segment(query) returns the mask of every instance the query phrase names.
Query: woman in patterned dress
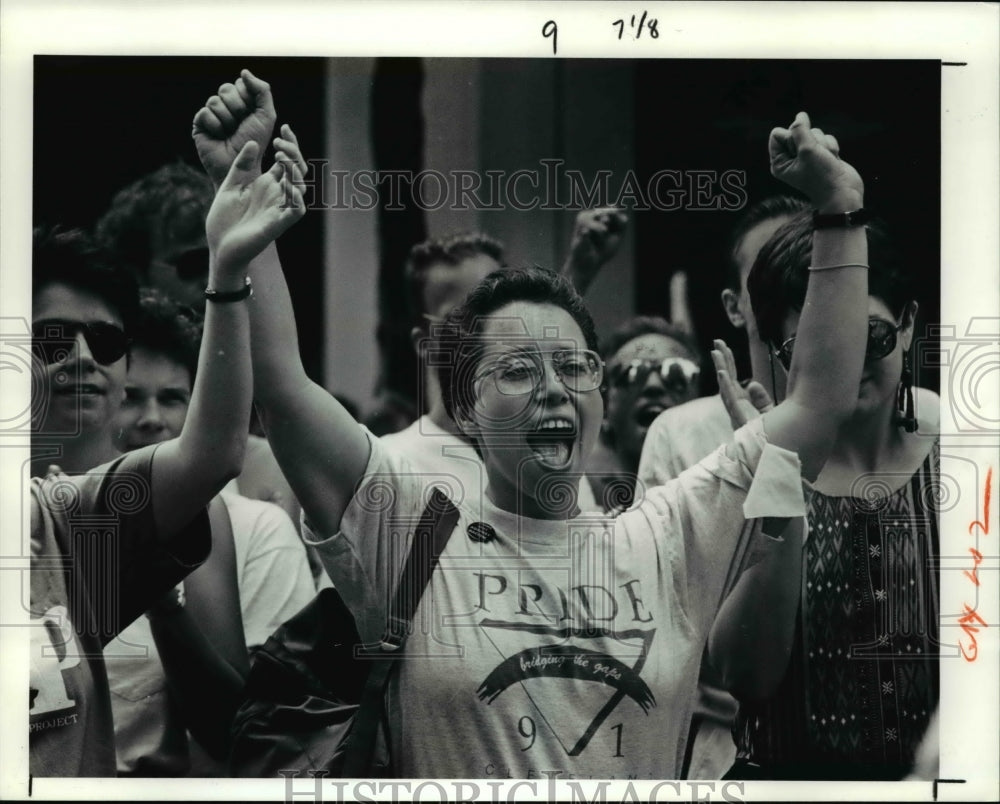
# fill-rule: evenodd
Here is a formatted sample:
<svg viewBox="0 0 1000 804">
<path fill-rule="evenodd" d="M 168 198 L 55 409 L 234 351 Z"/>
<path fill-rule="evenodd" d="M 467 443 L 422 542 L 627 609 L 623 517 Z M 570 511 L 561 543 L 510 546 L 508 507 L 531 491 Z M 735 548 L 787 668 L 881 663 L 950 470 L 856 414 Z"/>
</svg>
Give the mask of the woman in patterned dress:
<svg viewBox="0 0 1000 804">
<path fill-rule="evenodd" d="M 855 413 L 841 427 L 829 459 L 814 484 L 808 507 L 809 531 L 800 562 L 763 563 L 743 576 L 716 622 L 710 642 L 713 657 L 741 704 L 734 731 L 738 750 L 732 778 L 897 779 L 906 775 L 938 700 L 938 514 L 936 503 L 939 455 L 937 438 L 938 400 L 933 392 L 913 388 L 910 355 L 917 308 L 882 226 L 869 224 L 869 339 Z M 786 369 L 791 360 L 810 258 L 812 220 L 803 215 L 787 223 L 760 252 L 747 282 L 760 335 Z"/>
</svg>

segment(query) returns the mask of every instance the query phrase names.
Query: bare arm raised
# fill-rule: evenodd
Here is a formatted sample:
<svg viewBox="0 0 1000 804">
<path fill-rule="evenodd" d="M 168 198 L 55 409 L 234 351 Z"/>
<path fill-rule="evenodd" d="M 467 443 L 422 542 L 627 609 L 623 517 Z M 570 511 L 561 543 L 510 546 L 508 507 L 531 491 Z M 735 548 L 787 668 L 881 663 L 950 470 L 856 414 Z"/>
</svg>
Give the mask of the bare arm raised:
<svg viewBox="0 0 1000 804">
<path fill-rule="evenodd" d="M 763 411 L 764 425 L 770 441 L 799 452 L 804 476 L 813 480 L 821 470 L 844 417 L 854 411 L 863 362 L 867 310 L 867 269 L 852 264 L 867 264 L 867 236 L 863 227 L 816 231 L 813 236 L 811 266 L 850 265 L 811 273 L 797 335 L 808 332 L 809 349 L 794 353 L 786 401 L 770 410 L 764 390 L 754 383 L 745 392 L 734 382 L 735 369 L 730 352 L 718 341 L 713 355 L 719 375 L 720 393 L 736 427 L 755 415 L 754 408 Z M 782 536 L 786 544 L 746 570 L 720 609 L 709 636 L 709 654 L 726 687 L 743 701 L 764 698 L 772 693 L 785 674 L 791 650 L 800 594 L 804 519 L 765 522 L 764 531 Z M 801 112 L 790 130 L 776 129 L 771 139 L 772 172 L 809 196 L 820 212 L 849 212 L 862 206 L 863 184 L 852 167 L 839 159 L 837 142 L 818 129 L 808 130 L 809 119 Z"/>
<path fill-rule="evenodd" d="M 349 413 L 326 390 L 308 378 L 300 357 L 293 309 L 276 250 L 272 243 L 249 266 L 257 297 L 249 315 L 255 403 L 278 463 L 317 532 L 329 533 L 338 529 L 342 515 L 367 464 L 370 449 L 366 437 Z M 209 174 L 217 174 L 238 145 L 252 140 L 263 148 L 273 126 L 274 109 L 269 86 L 245 70 L 234 85 L 226 85 L 195 115 L 194 136 L 202 162 Z M 282 126 L 280 138 L 275 139 L 276 157 L 299 180 L 308 167 L 300 155 L 296 138 L 288 126 Z"/>
<path fill-rule="evenodd" d="M 627 224 L 627 216 L 625 212 L 615 207 L 602 207 L 579 211 L 575 219 L 569 253 L 563 266 L 562 273 L 574 286 L 580 295 L 584 295 L 596 277 L 602 266 L 616 254 L 621 244 Z"/>
<path fill-rule="evenodd" d="M 252 389 L 247 302 L 207 304 L 204 332 L 188 416 L 179 437 L 163 444 L 155 452 L 152 479 L 155 518 L 161 535 L 170 535 L 188 523 L 196 511 L 205 506 L 240 469 L 247 436 Z M 208 215 L 206 229 L 210 255 L 209 287 L 221 293 L 242 290 L 249 260 L 302 215 L 299 192 L 283 177 L 284 167 L 277 165 L 265 175 L 253 174 L 259 151 L 253 142 L 242 148 L 222 184 Z M 284 202 L 298 197 L 297 207 Z"/>
<path fill-rule="evenodd" d="M 770 442 L 799 453 L 804 478 L 814 480 L 826 461 L 841 423 L 854 411 L 861 378 L 867 332 L 867 236 L 863 226 L 816 230 L 813 237 L 811 265 L 815 267 L 844 266 L 829 270 L 811 271 L 797 334 L 797 346 L 790 368 L 786 401 L 764 414 L 764 426 Z M 863 206 L 863 183 L 855 168 L 840 159 L 836 139 L 811 126 L 808 116 L 801 111 L 788 129 L 774 128 L 769 141 L 772 174 L 807 196 L 817 210 L 826 214 L 853 211 Z"/>
</svg>

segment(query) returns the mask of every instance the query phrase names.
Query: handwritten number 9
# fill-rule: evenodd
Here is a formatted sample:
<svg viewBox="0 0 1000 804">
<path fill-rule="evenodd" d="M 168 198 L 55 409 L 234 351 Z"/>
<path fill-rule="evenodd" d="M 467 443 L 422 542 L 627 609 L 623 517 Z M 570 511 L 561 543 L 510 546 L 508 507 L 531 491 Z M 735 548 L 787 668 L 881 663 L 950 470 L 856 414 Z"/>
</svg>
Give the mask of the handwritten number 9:
<svg viewBox="0 0 1000 804">
<path fill-rule="evenodd" d="M 544 38 L 552 37 L 553 56 L 557 54 L 557 23 L 553 20 L 549 20 L 544 25 L 542 29 L 542 34 Z"/>
<path fill-rule="evenodd" d="M 535 740 L 536 734 L 535 724 L 532 718 L 528 716 L 523 716 L 518 723 L 518 730 L 522 737 L 530 740 L 530 742 L 520 750 L 525 751 L 531 748 Z"/>
</svg>

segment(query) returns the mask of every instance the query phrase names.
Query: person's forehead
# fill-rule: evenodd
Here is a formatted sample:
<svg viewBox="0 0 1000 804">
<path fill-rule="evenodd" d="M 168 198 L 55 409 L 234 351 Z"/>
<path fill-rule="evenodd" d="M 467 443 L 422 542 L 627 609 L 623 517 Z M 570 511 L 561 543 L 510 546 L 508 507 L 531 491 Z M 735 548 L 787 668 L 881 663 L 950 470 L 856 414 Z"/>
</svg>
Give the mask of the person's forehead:
<svg viewBox="0 0 1000 804">
<path fill-rule="evenodd" d="M 186 366 L 163 353 L 140 346 L 134 346 L 130 351 L 130 360 L 128 374 L 128 384 L 155 387 L 178 387 L 190 390 L 192 383 L 190 373 Z"/>
<path fill-rule="evenodd" d="M 791 219 L 791 215 L 784 215 L 759 222 L 745 233 L 736 252 L 736 260 L 739 267 L 742 282 L 745 286 L 747 276 L 759 251 L 777 230 Z"/>
<path fill-rule="evenodd" d="M 870 295 L 868 298 L 868 313 L 870 317 L 882 318 L 888 320 L 894 321 L 895 317 L 886 303 L 881 299 L 875 296 Z"/>
<path fill-rule="evenodd" d="M 479 334 L 489 340 L 494 338 L 498 343 L 521 344 L 537 344 L 541 348 L 588 348 L 582 330 L 570 313 L 558 305 L 532 302 L 516 301 L 507 304 L 481 319 L 477 328 Z"/>
<path fill-rule="evenodd" d="M 878 318 L 887 321 L 894 322 L 895 318 L 891 310 L 881 298 L 869 294 L 867 306 L 868 314 L 869 318 Z M 793 310 L 788 313 L 785 318 L 783 327 L 783 331 L 786 338 L 791 337 L 797 334 L 797 328 L 802 312 Z"/>
<path fill-rule="evenodd" d="M 634 360 L 662 360 L 669 357 L 682 357 L 691 358 L 689 350 L 682 344 L 673 338 L 659 333 L 648 333 L 637 337 L 625 343 L 615 354 L 612 359 L 614 363 L 626 364 Z"/>
<path fill-rule="evenodd" d="M 122 325 L 121 316 L 111 305 L 100 296 L 90 291 L 60 282 L 53 282 L 45 285 L 38 289 L 32 300 L 32 321 L 55 319 L 84 322 L 105 322 Z"/>
<path fill-rule="evenodd" d="M 497 261 L 485 254 L 476 254 L 462 260 L 456 265 L 439 263 L 428 268 L 425 279 L 424 294 L 426 312 L 439 317 L 444 317 L 455 307 L 464 301 L 467 295 L 490 273 L 500 267 Z"/>
</svg>

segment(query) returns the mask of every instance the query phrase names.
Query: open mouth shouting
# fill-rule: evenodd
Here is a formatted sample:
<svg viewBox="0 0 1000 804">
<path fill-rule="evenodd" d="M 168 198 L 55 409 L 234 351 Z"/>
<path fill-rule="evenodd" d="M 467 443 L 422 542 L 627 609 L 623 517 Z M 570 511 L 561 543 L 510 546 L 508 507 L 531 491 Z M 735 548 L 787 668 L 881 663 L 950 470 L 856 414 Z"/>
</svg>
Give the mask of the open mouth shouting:
<svg viewBox="0 0 1000 804">
<path fill-rule="evenodd" d="M 526 435 L 526 443 L 538 462 L 552 469 L 561 469 L 567 467 L 572 460 L 577 434 L 576 427 L 573 421 L 565 417 L 549 417 L 542 420 L 536 430 Z"/>
<path fill-rule="evenodd" d="M 646 430 L 652 423 L 668 406 L 662 402 L 656 401 L 638 407 L 634 415 L 634 420 L 637 426 Z"/>
</svg>

